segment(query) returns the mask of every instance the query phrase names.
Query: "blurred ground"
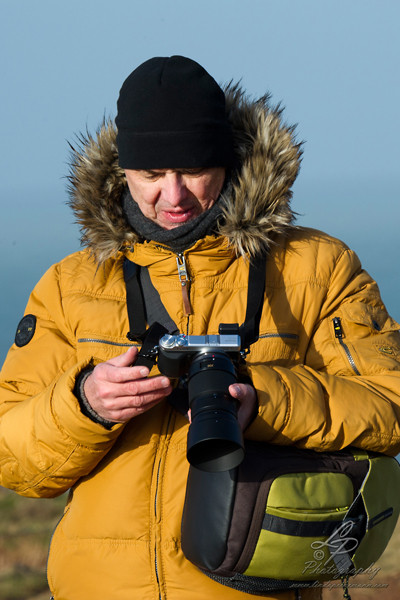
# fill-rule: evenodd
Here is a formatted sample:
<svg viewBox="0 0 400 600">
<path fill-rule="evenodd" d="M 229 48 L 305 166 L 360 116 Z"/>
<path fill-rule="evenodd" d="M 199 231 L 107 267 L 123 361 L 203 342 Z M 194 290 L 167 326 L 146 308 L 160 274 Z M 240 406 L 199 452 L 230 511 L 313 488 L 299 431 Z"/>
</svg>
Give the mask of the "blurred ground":
<svg viewBox="0 0 400 600">
<path fill-rule="evenodd" d="M 46 578 L 46 567 L 48 548 L 52 532 L 62 513 L 66 500 L 65 496 L 54 499 L 37 499 L 23 498 L 12 492 L 0 487 L 0 600 L 49 600 L 50 594 L 48 590 Z"/>
</svg>

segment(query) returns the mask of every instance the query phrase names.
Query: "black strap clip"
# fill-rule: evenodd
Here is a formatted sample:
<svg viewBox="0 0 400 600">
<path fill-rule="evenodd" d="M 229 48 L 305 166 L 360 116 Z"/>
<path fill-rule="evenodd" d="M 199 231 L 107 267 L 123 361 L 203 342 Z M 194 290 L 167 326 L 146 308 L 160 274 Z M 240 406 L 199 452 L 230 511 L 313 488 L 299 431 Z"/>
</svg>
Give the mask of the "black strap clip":
<svg viewBox="0 0 400 600">
<path fill-rule="evenodd" d="M 158 352 L 159 339 L 169 331 L 164 326 L 157 322 L 155 322 L 147 329 L 143 338 L 142 346 L 134 366 L 146 366 L 150 369 L 154 366 L 157 360 Z"/>
</svg>

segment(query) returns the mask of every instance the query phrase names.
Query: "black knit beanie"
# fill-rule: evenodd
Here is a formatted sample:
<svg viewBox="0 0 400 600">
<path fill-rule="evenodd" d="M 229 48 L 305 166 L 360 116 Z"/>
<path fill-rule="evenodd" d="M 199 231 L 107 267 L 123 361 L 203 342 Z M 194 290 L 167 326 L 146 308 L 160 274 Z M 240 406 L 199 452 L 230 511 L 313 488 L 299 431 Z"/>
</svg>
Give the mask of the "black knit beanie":
<svg viewBox="0 0 400 600">
<path fill-rule="evenodd" d="M 118 131 L 117 140 L 120 167 L 130 169 L 162 169 L 222 167 L 232 166 L 234 160 L 231 130 L 226 114 L 224 93 L 214 79 L 196 61 L 180 56 L 171 57 L 155 57 L 143 63 L 132 72 L 122 85 L 117 105 L 118 111 L 116 122 Z"/>
</svg>

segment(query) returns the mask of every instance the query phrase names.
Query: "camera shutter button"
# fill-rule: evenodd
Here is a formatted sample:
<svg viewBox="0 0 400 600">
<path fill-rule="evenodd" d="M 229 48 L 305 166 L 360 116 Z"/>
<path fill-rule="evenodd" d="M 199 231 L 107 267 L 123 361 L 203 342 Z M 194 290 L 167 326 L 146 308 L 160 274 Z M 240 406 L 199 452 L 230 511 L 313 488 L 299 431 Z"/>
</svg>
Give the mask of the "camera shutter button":
<svg viewBox="0 0 400 600">
<path fill-rule="evenodd" d="M 161 341 L 163 347 L 168 348 L 170 348 L 174 346 L 175 344 L 175 337 L 176 336 L 167 334 L 165 335 L 164 335 Z"/>
</svg>

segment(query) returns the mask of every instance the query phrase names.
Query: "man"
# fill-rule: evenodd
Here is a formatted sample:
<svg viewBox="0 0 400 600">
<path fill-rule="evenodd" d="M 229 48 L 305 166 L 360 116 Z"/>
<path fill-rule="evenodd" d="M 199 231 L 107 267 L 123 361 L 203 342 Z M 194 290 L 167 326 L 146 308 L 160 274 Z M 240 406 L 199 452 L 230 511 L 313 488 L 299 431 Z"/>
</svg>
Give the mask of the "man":
<svg viewBox="0 0 400 600">
<path fill-rule="evenodd" d="M 322 233 L 294 226 L 290 190 L 299 169 L 301 150 L 290 129 L 280 122 L 280 112 L 269 109 L 266 98 L 254 102 L 246 98 L 238 86 L 228 86 L 224 92 L 200 65 L 182 56 L 149 59 L 133 72 L 121 87 L 116 125 L 106 124 L 75 153 L 70 179 L 71 204 L 83 229 L 83 240 L 87 248 L 64 259 L 47 272 L 33 291 L 1 375 L 1 484 L 28 496 L 50 497 L 70 490 L 66 511 L 53 536 L 49 558 L 49 585 L 56 600 L 104 599 L 244 599 L 252 596 L 215 583 L 184 558 L 180 543 L 180 528 L 188 468 L 186 453 L 188 418 L 170 405 L 171 381 L 165 376 L 135 364 L 140 343 L 127 340 L 127 333 L 137 326 L 140 306 L 127 306 L 124 273 L 135 264 L 144 298 L 146 324 L 160 321 L 168 331 L 199 335 L 216 334 L 220 323 L 244 323 L 250 261 L 267 253 L 265 294 L 258 337 L 246 359 L 246 374 L 228 390 L 240 403 L 239 419 L 245 438 L 320 450 L 336 450 L 352 445 L 394 455 L 400 450 L 399 404 L 400 400 L 399 325 L 388 316 L 376 285 L 362 269 L 356 256 L 342 243 Z M 268 596 L 285 600 L 300 598 L 300 590 L 290 590 Z M 319 590 L 301 590 L 302 599 L 321 597 Z"/>
</svg>

